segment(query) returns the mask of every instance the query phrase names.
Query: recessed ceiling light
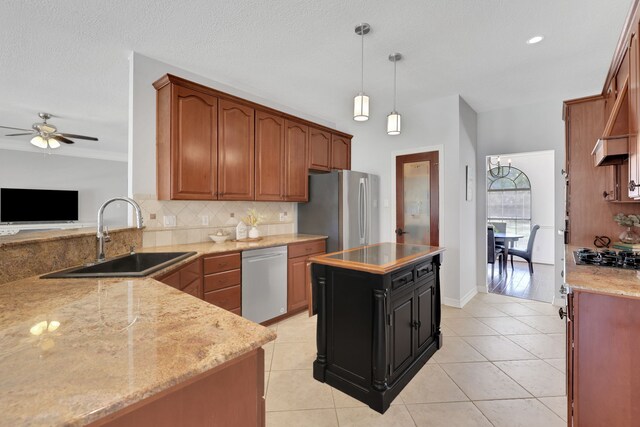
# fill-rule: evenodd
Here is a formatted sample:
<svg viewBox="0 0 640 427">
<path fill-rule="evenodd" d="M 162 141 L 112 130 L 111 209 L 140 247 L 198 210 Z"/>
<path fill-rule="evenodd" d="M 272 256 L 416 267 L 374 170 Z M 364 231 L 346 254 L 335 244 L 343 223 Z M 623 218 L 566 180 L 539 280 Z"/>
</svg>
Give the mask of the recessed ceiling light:
<svg viewBox="0 0 640 427">
<path fill-rule="evenodd" d="M 539 36 L 535 36 L 527 40 L 526 44 L 535 44 L 541 42 L 544 38 L 544 36 L 538 35 Z"/>
</svg>

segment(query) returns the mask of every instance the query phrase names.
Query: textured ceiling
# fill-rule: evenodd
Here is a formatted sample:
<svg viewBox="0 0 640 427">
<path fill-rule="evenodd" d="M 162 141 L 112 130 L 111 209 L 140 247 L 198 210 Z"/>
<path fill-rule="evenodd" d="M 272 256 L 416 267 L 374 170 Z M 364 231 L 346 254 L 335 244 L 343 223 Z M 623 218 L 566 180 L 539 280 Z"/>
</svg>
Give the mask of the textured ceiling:
<svg viewBox="0 0 640 427">
<path fill-rule="evenodd" d="M 373 109 L 390 110 L 392 99 L 392 66 L 386 56 L 396 50 L 406 58 L 398 64 L 398 110 L 430 98 L 459 94 L 478 112 L 552 99 L 589 95 L 600 91 L 631 0 L 358 0 L 236 1 L 116 0 L 2 0 L 0 10 L 0 125 L 27 127 L 36 120 L 38 111 L 46 111 L 58 116 L 53 122 L 63 131 L 99 136 L 101 143 L 79 142 L 74 148 L 81 152 L 95 148 L 105 152 L 126 152 L 128 104 L 128 56 L 132 50 L 335 123 L 350 115 L 352 98 L 360 86 L 360 41 L 352 29 L 362 20 L 372 25 L 372 31 L 365 39 L 365 91 L 371 96 Z M 546 36 L 541 44 L 529 46 L 524 42 L 536 33 Z M 0 137 L 0 148 L 9 148 L 23 141 Z"/>
</svg>

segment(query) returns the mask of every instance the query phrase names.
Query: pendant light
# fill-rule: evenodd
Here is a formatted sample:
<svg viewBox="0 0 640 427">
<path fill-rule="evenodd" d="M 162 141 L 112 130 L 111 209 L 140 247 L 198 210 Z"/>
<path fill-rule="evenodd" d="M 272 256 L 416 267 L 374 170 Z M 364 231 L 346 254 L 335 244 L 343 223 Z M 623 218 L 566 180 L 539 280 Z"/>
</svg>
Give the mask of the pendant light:
<svg viewBox="0 0 640 427">
<path fill-rule="evenodd" d="M 371 29 L 370 25 L 366 23 L 363 23 L 355 27 L 355 33 L 361 36 L 361 91 L 354 98 L 354 114 L 353 119 L 356 121 L 367 121 L 369 118 L 369 97 L 364 92 L 364 35 L 368 34 Z"/>
<path fill-rule="evenodd" d="M 392 112 L 387 116 L 387 133 L 390 135 L 399 135 L 401 132 L 401 116 L 396 110 L 396 67 L 397 61 L 401 61 L 402 57 L 401 53 L 394 53 L 389 55 L 389 60 L 394 63 L 394 91 L 393 100 L 394 98 L 393 108 Z"/>
</svg>

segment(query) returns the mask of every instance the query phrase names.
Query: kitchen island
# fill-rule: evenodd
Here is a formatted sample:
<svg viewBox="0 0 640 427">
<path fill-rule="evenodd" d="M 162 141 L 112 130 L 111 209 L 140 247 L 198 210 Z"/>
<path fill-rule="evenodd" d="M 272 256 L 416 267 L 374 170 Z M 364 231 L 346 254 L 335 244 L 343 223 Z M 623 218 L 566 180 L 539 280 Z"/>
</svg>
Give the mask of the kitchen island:
<svg viewBox="0 0 640 427">
<path fill-rule="evenodd" d="M 390 243 L 383 243 L 310 258 L 312 265 L 312 311 L 317 313 L 317 357 L 313 366 L 313 375 L 316 380 L 326 383 L 365 403 L 378 412 L 384 413 L 398 394 L 443 343 L 440 328 L 440 280 L 439 269 L 444 248 L 428 246 Z"/>
<path fill-rule="evenodd" d="M 41 279 L 34 277 L 0 285 L 0 296 L 0 425 L 123 425 L 152 426 L 209 425 L 264 425 L 264 355 L 261 346 L 276 338 L 273 331 L 152 279 Z"/>
</svg>

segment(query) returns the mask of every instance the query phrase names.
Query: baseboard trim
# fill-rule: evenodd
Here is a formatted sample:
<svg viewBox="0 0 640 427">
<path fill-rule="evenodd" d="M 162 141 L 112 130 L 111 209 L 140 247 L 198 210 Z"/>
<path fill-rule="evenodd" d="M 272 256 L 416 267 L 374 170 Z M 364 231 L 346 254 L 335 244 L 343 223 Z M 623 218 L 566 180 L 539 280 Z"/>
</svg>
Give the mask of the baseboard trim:
<svg viewBox="0 0 640 427">
<path fill-rule="evenodd" d="M 443 300 L 443 304 L 449 306 L 457 308 L 463 308 L 478 292 L 478 288 L 473 288 L 465 295 L 459 300 L 454 298 L 444 297 Z"/>
</svg>

